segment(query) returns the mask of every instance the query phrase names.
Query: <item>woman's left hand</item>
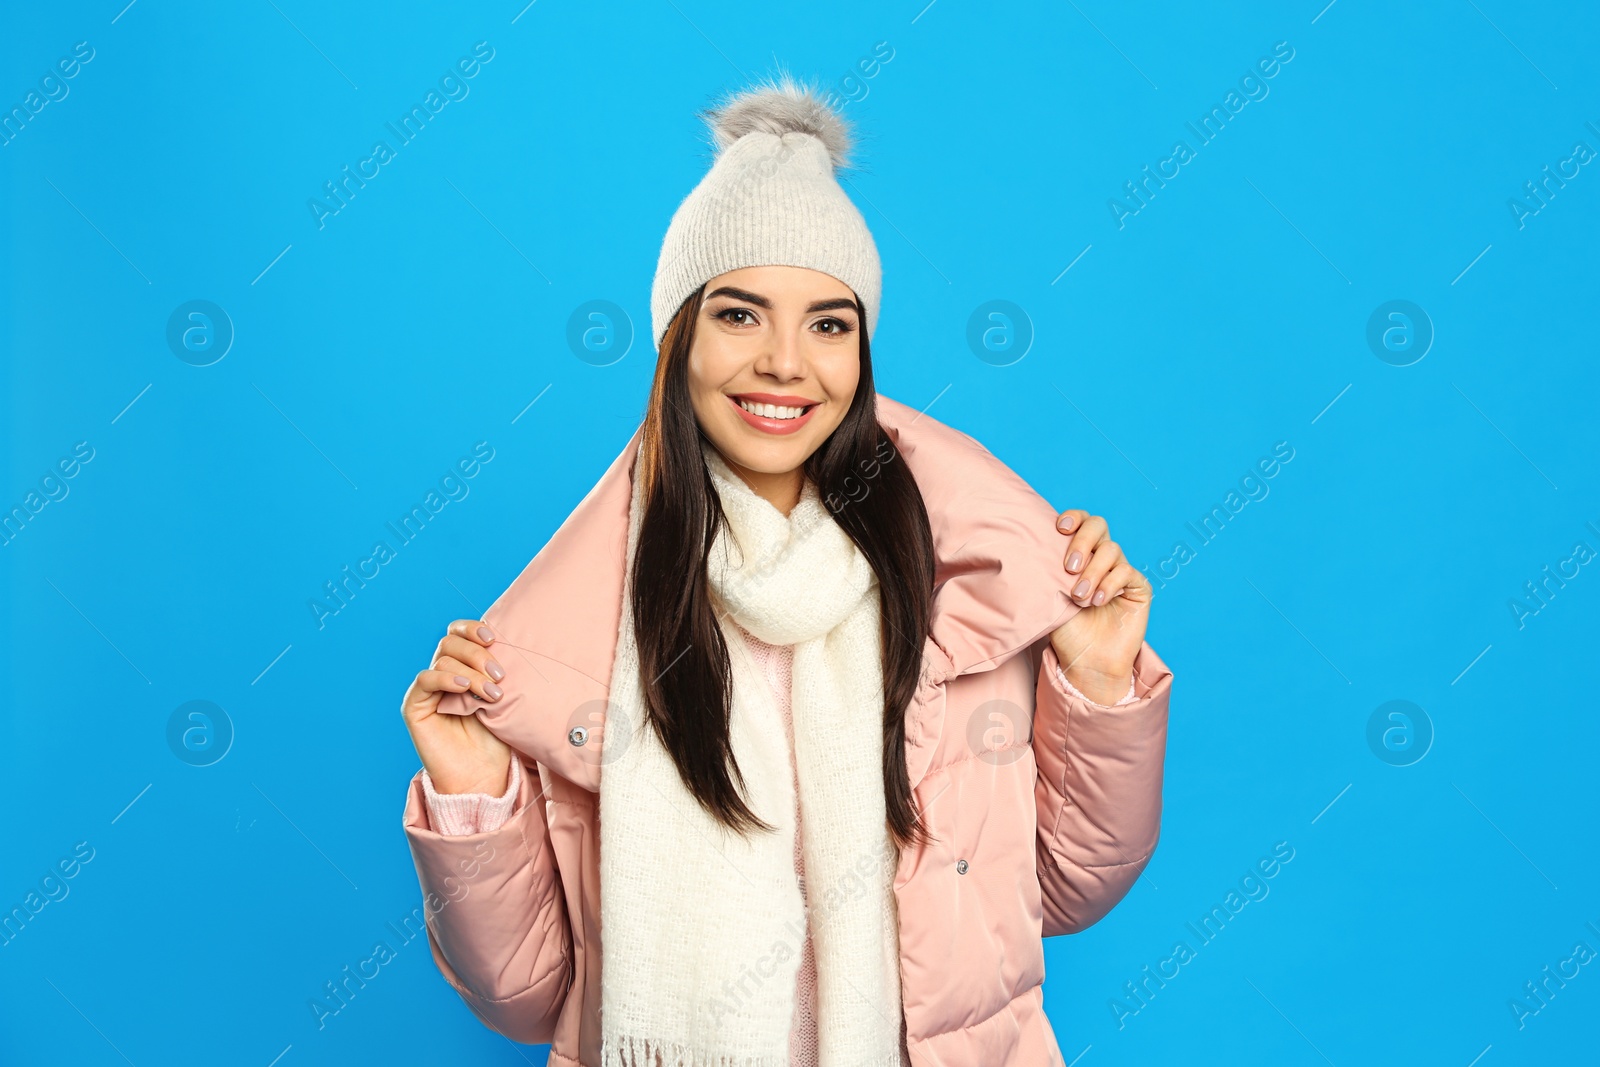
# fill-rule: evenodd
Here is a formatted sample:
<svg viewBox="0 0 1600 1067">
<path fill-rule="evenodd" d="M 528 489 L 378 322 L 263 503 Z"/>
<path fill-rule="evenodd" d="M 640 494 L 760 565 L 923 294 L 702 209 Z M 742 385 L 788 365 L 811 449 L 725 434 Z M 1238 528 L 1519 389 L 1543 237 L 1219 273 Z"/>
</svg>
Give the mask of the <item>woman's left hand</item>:
<svg viewBox="0 0 1600 1067">
<path fill-rule="evenodd" d="M 1051 640 L 1061 665 L 1073 686 L 1095 703 L 1110 705 L 1125 697 L 1132 681 L 1133 665 L 1144 640 L 1153 590 L 1147 579 L 1126 560 L 1119 546 L 1110 540 L 1106 519 L 1076 509 L 1061 513 L 1056 524 L 1059 532 L 1070 537 L 1063 563 L 1066 572 L 1080 577 L 1072 586 L 1072 600 L 1083 609 L 1052 633 Z"/>
</svg>

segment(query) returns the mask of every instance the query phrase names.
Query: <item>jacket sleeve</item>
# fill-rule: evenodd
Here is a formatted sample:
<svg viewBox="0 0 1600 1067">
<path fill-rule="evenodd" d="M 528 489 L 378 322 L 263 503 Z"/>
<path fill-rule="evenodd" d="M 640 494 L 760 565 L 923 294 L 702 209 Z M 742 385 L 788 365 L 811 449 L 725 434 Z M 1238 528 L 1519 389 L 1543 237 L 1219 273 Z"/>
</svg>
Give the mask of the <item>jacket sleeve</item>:
<svg viewBox="0 0 1600 1067">
<path fill-rule="evenodd" d="M 572 940 L 565 899 L 547 825 L 545 797 L 538 791 L 540 776 L 524 766 L 515 806 L 506 822 L 494 831 L 447 837 L 431 829 L 420 770 L 410 784 L 403 825 L 421 886 L 430 949 L 441 974 L 486 1026 L 522 1043 L 549 1043 L 572 980 Z"/>
<path fill-rule="evenodd" d="M 1038 769 L 1035 791 L 1038 816 L 1038 873 L 1043 895 L 1043 937 L 1082 931 L 1100 919 L 1127 893 L 1150 859 L 1159 836 L 1168 705 L 1172 674 L 1146 642 L 1134 663 L 1136 700 L 1117 706 L 1099 706 L 1069 691 L 1062 683 L 1055 651 L 1046 639 L 1038 678 L 1032 744 Z"/>
</svg>

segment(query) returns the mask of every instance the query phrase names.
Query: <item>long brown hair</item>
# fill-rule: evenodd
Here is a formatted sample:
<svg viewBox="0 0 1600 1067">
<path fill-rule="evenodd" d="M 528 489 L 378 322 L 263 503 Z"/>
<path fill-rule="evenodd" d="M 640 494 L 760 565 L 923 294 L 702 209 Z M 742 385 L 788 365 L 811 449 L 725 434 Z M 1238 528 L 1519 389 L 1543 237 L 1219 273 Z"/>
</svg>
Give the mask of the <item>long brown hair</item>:
<svg viewBox="0 0 1600 1067">
<path fill-rule="evenodd" d="M 705 564 L 724 515 L 701 450 L 702 434 L 692 408 L 688 376 L 689 357 L 704 287 L 681 305 L 663 338 L 641 437 L 642 519 L 632 571 L 632 605 L 647 717 L 689 791 L 715 819 L 737 832 L 773 828 L 749 809 L 741 795 L 743 779 L 732 752 L 729 729 L 732 682 L 730 656 L 711 599 Z M 803 474 L 814 482 L 837 522 L 864 554 L 878 578 L 882 645 L 884 791 L 889 829 L 897 847 L 929 840 L 912 805 L 905 755 L 905 712 L 916 691 L 931 614 L 934 579 L 933 541 L 926 507 L 911 472 L 876 419 L 868 337 L 859 329 L 860 378 L 852 403 L 840 425 L 806 461 Z"/>
</svg>

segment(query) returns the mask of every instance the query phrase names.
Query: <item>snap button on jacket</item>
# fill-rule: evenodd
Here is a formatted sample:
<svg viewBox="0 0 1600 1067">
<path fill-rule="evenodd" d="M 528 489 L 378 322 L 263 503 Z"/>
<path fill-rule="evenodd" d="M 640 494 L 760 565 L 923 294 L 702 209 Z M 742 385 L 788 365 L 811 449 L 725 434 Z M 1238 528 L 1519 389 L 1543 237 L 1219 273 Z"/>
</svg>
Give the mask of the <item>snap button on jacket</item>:
<svg viewBox="0 0 1600 1067">
<path fill-rule="evenodd" d="M 1056 509 L 972 438 L 879 394 L 876 411 L 925 498 L 935 544 L 937 589 L 922 678 L 907 712 L 906 757 L 916 806 L 935 841 L 902 851 L 896 876 L 902 999 L 905 1033 L 913 1067 L 1030 1067 L 1062 1060 L 1042 1004 L 1043 938 L 1082 930 L 1102 918 L 1129 890 L 1157 844 L 1171 672 L 1146 643 L 1135 660 L 1135 702 L 1102 708 L 1072 696 L 1061 684 L 1049 635 L 1078 609 L 1067 596 L 1077 579 L 1061 566 L 1068 539 L 1055 530 Z M 605 760 L 605 701 L 619 622 L 635 433 L 623 452 L 485 616 L 506 674 L 503 700 L 488 706 L 469 694 L 446 694 L 449 712 L 475 711 L 526 767 L 514 815 L 494 832 L 446 838 L 429 829 L 419 772 L 410 784 L 403 823 L 422 889 L 447 903 L 426 911 L 432 956 L 444 977 L 485 1024 L 518 1042 L 551 1044 L 551 1067 L 597 1067 L 599 1052 L 600 969 L 598 787 Z"/>
</svg>

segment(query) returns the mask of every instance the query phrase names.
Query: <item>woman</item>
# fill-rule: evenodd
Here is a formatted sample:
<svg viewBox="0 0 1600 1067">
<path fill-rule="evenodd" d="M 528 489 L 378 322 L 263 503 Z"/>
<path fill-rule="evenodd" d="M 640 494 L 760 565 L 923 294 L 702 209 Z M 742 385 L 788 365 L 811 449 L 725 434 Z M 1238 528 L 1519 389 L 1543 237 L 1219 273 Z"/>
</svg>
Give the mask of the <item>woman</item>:
<svg viewBox="0 0 1600 1067">
<path fill-rule="evenodd" d="M 1055 510 L 974 440 L 874 392 L 869 345 L 880 298 L 879 260 L 869 230 L 833 176 L 849 147 L 844 123 L 813 94 L 786 81 L 741 94 L 709 116 L 720 155 L 671 221 L 652 290 L 653 329 L 660 357 L 643 425 L 592 491 L 481 620 L 456 621 L 404 698 L 404 717 L 424 766 L 411 786 L 404 822 L 429 911 L 430 946 L 443 975 L 487 1025 L 521 1042 L 551 1042 L 553 1065 L 1034 1065 L 1061 1060 L 1042 1002 L 1043 937 L 1084 929 L 1126 893 L 1156 846 L 1170 673 L 1143 640 L 1152 590 L 1094 516 Z"/>
</svg>

